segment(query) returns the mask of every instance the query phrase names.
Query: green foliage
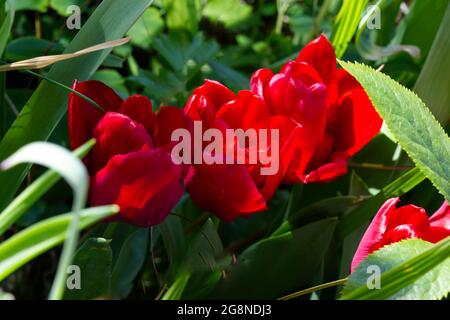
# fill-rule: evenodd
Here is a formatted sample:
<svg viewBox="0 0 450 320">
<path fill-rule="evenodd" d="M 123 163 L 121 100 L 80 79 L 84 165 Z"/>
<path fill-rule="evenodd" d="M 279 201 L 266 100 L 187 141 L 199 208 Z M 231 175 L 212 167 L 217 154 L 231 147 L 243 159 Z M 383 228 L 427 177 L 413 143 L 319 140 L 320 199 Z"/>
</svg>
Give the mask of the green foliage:
<svg viewBox="0 0 450 320">
<path fill-rule="evenodd" d="M 332 218 L 319 221 L 281 235 L 268 238 L 261 241 L 248 248 L 239 256 L 238 261 L 226 270 L 227 276 L 219 282 L 213 293 L 213 298 L 230 299 L 272 299 L 280 297 L 292 291 L 311 286 L 320 281 L 320 276 L 317 271 L 321 269 L 325 249 L 329 246 L 337 220 Z"/>
<path fill-rule="evenodd" d="M 73 299 L 77 300 L 84 299 L 93 299 L 105 297 L 108 295 L 110 289 L 112 258 L 112 251 L 107 240 L 102 238 L 89 238 L 83 243 L 77 251 L 73 259 L 73 265 L 80 267 L 80 284 L 81 288 L 78 289 L 66 290 L 64 298 L 69 300 Z"/>
<path fill-rule="evenodd" d="M 20 147 L 32 141 L 41 140 L 46 140 L 52 132 L 67 110 L 67 91 L 57 87 L 47 82 L 43 82 L 35 92 L 24 108 L 12 127 L 7 133 L 0 144 L 0 159 L 4 159 Z M 80 31 L 66 51 L 71 52 L 105 41 L 118 39 L 123 36 L 149 5 L 152 0 L 139 0 L 132 6 L 128 6 L 127 2 L 104 0 Z M 103 52 L 99 52 L 73 60 L 62 62 L 52 67 L 48 74 L 48 78 L 70 86 L 75 79 L 88 79 L 100 65 L 108 54 L 108 49 Z M 20 185 L 27 171 L 23 168 L 19 168 L 0 174 L 0 178 L 3 182 L 0 186 L 0 208 L 4 208 Z M 126 18 L 122 15 L 127 11 Z"/>
<path fill-rule="evenodd" d="M 244 2 L 240 0 L 231 0 L 227 1 L 215 0 L 211 0 L 206 3 L 203 11 L 203 15 L 209 19 L 215 22 L 223 23 L 225 27 L 232 28 L 236 27 L 243 23 L 251 16 L 252 12 L 252 7 Z"/>
<path fill-rule="evenodd" d="M 47 219 L 36 224 L 13 236 L 0 244 L 0 281 L 4 279 L 13 272 L 28 262 L 41 254 L 63 242 L 65 238 L 67 229 L 73 217 L 73 213 L 67 213 L 56 217 Z M 79 229 L 82 230 L 107 217 L 118 212 L 117 206 L 106 206 L 81 210 L 80 217 Z"/>
<path fill-rule="evenodd" d="M 404 300 L 433 300 L 445 298 L 450 290 L 450 237 L 435 245 L 418 239 L 405 240 L 385 247 L 369 255 L 357 268 L 348 279 L 342 294 L 342 299 L 381 299 Z M 370 281 L 369 277 L 374 274 L 368 271 L 370 266 L 377 266 L 383 274 L 380 281 L 380 289 L 368 289 L 367 285 Z"/>
<path fill-rule="evenodd" d="M 450 200 L 450 139 L 425 105 L 414 93 L 391 79 L 387 76 L 364 65 L 344 62 L 340 62 L 342 66 L 360 82 L 370 97 L 375 107 L 386 123 L 391 132 L 397 140 L 423 173 L 429 178 L 444 197 Z"/>
</svg>

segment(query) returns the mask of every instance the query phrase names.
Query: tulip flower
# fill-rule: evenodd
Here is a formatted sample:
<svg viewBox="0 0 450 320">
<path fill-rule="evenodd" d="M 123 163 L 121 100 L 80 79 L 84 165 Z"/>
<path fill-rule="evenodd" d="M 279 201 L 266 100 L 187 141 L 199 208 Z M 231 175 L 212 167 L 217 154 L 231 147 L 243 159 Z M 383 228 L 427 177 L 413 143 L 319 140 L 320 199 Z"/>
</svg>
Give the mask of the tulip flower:
<svg viewBox="0 0 450 320">
<path fill-rule="evenodd" d="M 333 48 L 325 36 L 321 36 L 304 47 L 295 61 L 291 61 L 284 65 L 279 73 L 275 74 L 270 69 L 261 69 L 255 72 L 251 79 L 251 91 L 263 99 L 271 115 L 282 115 L 291 118 L 301 126 L 299 137 L 292 147 L 297 155 L 291 164 L 284 180 L 288 183 L 298 183 L 325 182 L 333 180 L 347 172 L 347 161 L 376 135 L 381 129 L 382 121 L 361 85 L 347 72 L 343 69 L 336 70 L 336 56 Z"/>
<path fill-rule="evenodd" d="M 120 205 L 120 213 L 116 219 L 143 227 L 147 227 L 161 223 L 183 195 L 183 181 L 186 171 L 183 166 L 174 164 L 170 155 L 171 143 L 170 136 L 172 131 L 179 127 L 189 127 L 189 120 L 180 109 L 173 107 L 162 107 L 158 114 L 152 111 L 152 103 L 147 97 L 136 95 L 130 97 L 124 101 L 110 88 L 98 81 L 75 82 L 73 89 L 94 100 L 106 113 L 95 108 L 88 102 L 73 93 L 69 98 L 68 121 L 71 147 L 74 149 L 93 137 L 98 141 L 85 161 L 91 177 L 90 184 L 90 203 L 94 206 L 110 204 Z"/>
<path fill-rule="evenodd" d="M 365 233 L 359 245 L 351 264 L 352 273 L 358 265 L 371 253 L 381 248 L 386 245 L 394 243 L 404 239 L 417 238 L 430 242 L 435 243 L 449 236 L 450 236 L 450 207 L 447 201 L 429 218 L 424 209 L 413 205 L 408 205 L 400 207 L 396 206 L 400 199 L 398 198 L 393 198 L 386 201 L 375 216 Z"/>
<path fill-rule="evenodd" d="M 202 163 L 193 165 L 186 179 L 186 188 L 194 202 L 200 207 L 214 213 L 223 220 L 230 221 L 240 216 L 247 217 L 256 212 L 262 211 L 267 209 L 266 201 L 271 198 L 284 177 L 289 164 L 293 158 L 293 150 L 290 146 L 300 127 L 289 117 L 282 115 L 271 115 L 263 99 L 247 90 L 240 91 L 237 95 L 221 84 L 215 81 L 207 80 L 205 84 L 195 89 L 185 108 L 186 114 L 194 121 L 200 121 L 206 129 L 214 128 L 221 131 L 226 137 L 226 131 L 232 129 L 255 130 L 256 134 L 262 130 L 270 131 L 277 130 L 278 136 L 278 149 L 269 141 L 256 141 L 253 150 L 251 144 L 243 145 L 245 157 L 259 156 L 270 153 L 273 161 L 277 161 L 277 170 L 270 174 L 265 175 L 261 174 L 261 169 L 274 163 L 251 163 L 244 161 L 238 163 L 232 159 L 223 164 L 217 163 L 210 164 Z M 223 142 L 223 153 L 230 149 L 235 150 L 236 146 L 236 140 Z"/>
</svg>

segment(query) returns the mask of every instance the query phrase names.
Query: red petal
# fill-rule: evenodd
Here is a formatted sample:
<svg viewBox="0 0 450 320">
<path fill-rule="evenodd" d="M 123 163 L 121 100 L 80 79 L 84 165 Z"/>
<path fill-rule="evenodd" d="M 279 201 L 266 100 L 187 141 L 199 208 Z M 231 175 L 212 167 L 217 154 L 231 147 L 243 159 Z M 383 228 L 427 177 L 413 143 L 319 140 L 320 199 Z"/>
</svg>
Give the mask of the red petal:
<svg viewBox="0 0 450 320">
<path fill-rule="evenodd" d="M 450 230 L 450 207 L 447 200 L 445 200 L 440 208 L 430 217 L 429 222 L 430 220 L 430 225 L 434 227 L 441 227 Z"/>
<path fill-rule="evenodd" d="M 182 128 L 191 131 L 192 127 L 192 121 L 186 115 L 183 110 L 176 107 L 167 106 L 161 107 L 156 116 L 155 125 L 153 135 L 156 146 L 160 147 L 168 145 L 172 143 L 171 137 L 174 130 Z"/>
<path fill-rule="evenodd" d="M 194 90 L 193 94 L 200 95 L 206 97 L 215 109 L 216 112 L 223 105 L 236 98 L 236 95 L 230 90 L 219 82 L 211 80 L 205 80 L 205 84 L 199 87 Z"/>
<path fill-rule="evenodd" d="M 431 226 L 428 231 L 423 234 L 421 238 L 426 241 L 428 241 L 434 243 L 438 242 L 443 239 L 447 238 L 450 234 L 450 230 L 442 227 L 435 226 Z"/>
<path fill-rule="evenodd" d="M 335 139 L 335 149 L 339 152 L 345 153 L 350 157 L 360 150 L 364 146 L 375 136 L 379 133 L 382 125 L 382 120 L 375 110 L 363 88 L 350 91 L 342 98 L 336 111 L 333 131 Z"/>
<path fill-rule="evenodd" d="M 307 86 L 310 86 L 317 83 L 324 83 L 319 73 L 309 64 L 304 62 L 291 61 L 286 64 L 282 67 L 281 73 L 288 75 L 293 78 L 300 81 Z"/>
<path fill-rule="evenodd" d="M 267 89 L 269 85 L 270 81 L 274 75 L 272 71 L 269 69 L 258 69 L 252 76 L 250 82 L 250 90 L 255 94 L 266 100 L 266 101 L 271 99 L 267 99 Z"/>
<path fill-rule="evenodd" d="M 90 173 L 93 174 L 105 166 L 112 157 L 116 155 L 129 153 L 135 151 L 146 150 L 152 148 L 152 140 L 144 127 L 140 124 L 132 120 L 125 115 L 113 112 L 108 112 L 99 122 L 94 131 L 94 136 L 97 142 L 93 149 L 90 160 Z"/>
<path fill-rule="evenodd" d="M 71 149 L 74 149 L 80 146 L 93 136 L 93 131 L 98 121 L 102 118 L 104 114 L 87 101 L 72 93 L 70 93 L 68 107 L 68 123 Z M 102 107 L 106 111 L 118 111 L 122 103 L 122 99 L 110 88 L 104 84 L 98 81 L 91 81 L 81 82 L 75 81 L 72 89 L 90 98 Z"/>
<path fill-rule="evenodd" d="M 300 81 L 298 81 L 284 74 L 276 74 L 271 80 L 269 84 L 270 100 L 269 108 L 271 106 L 271 112 L 275 114 L 292 115 L 301 102 L 302 98 L 307 95 L 308 88 Z"/>
<path fill-rule="evenodd" d="M 306 184 L 308 183 L 325 182 L 329 182 L 335 180 L 336 178 L 346 174 L 348 170 L 347 167 L 347 159 L 337 158 L 335 160 L 320 167 L 312 171 L 307 174 L 300 177 L 301 181 Z"/>
<path fill-rule="evenodd" d="M 152 132 L 155 124 L 155 115 L 152 110 L 152 105 L 151 101 L 147 97 L 139 95 L 131 95 L 128 99 L 124 101 L 120 109 L 120 112 L 126 115 L 135 121 L 141 124 L 146 128 L 149 133 Z"/>
<path fill-rule="evenodd" d="M 181 178 L 181 166 L 177 166 L 172 163 L 170 155 L 158 149 L 135 152 L 124 155 L 114 156 L 103 169 L 96 174 L 91 180 L 91 204 L 95 206 L 115 203 L 120 206 L 120 213 L 117 219 L 143 227 L 149 227 L 161 223 L 170 212 L 179 200 L 183 193 Z"/>
<path fill-rule="evenodd" d="M 281 184 L 290 169 L 291 164 L 293 164 L 295 160 L 301 153 L 298 147 L 298 141 L 300 137 L 301 126 L 293 121 L 292 119 L 285 116 L 276 116 L 271 118 L 269 129 L 279 129 L 279 148 L 278 152 L 279 164 L 279 169 L 277 173 L 273 175 L 262 176 L 261 178 L 263 182 L 259 187 L 261 192 L 267 200 L 271 198 L 280 184 Z M 272 150 L 269 152 L 276 152 Z M 259 171 L 262 168 L 258 168 Z"/>
<path fill-rule="evenodd" d="M 226 104 L 220 109 L 216 115 L 216 118 L 222 119 L 230 128 L 235 129 L 239 128 L 244 130 L 266 128 L 268 127 L 270 115 L 268 110 L 262 99 L 248 91 L 240 91 L 237 99 Z"/>
<path fill-rule="evenodd" d="M 309 64 L 315 68 L 327 85 L 331 83 L 335 76 L 336 68 L 336 58 L 334 50 L 331 44 L 323 34 L 320 37 L 306 45 L 302 50 L 299 55 L 296 61 L 301 62 L 305 62 Z"/>
<path fill-rule="evenodd" d="M 386 201 L 375 216 L 369 226 L 361 240 L 361 241 L 353 258 L 351 265 L 351 272 L 353 272 L 360 263 L 366 258 L 368 254 L 372 252 L 372 248 L 377 244 L 382 241 L 384 235 L 387 231 L 387 226 L 391 216 L 396 210 L 396 204 L 401 200 L 398 198 L 393 198 Z"/>
<path fill-rule="evenodd" d="M 191 171 L 185 181 L 186 187 L 192 199 L 196 205 L 215 214 L 221 219 L 225 221 L 230 221 L 240 216 L 244 216 L 267 209 L 264 197 L 260 194 L 247 170 L 244 165 L 222 165 L 218 164 L 210 165 L 203 164 L 191 167 Z"/>
</svg>

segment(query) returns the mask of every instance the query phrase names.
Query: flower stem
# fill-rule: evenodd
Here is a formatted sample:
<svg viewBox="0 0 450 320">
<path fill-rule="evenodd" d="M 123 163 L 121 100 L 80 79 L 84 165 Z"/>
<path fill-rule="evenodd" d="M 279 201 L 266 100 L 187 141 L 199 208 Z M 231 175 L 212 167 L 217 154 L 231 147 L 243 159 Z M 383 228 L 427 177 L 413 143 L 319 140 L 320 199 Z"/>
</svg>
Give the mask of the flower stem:
<svg viewBox="0 0 450 320">
<path fill-rule="evenodd" d="M 347 280 L 347 278 L 343 278 L 343 279 L 336 280 L 334 281 L 319 285 L 303 290 L 289 294 L 278 299 L 276 300 L 288 300 L 296 298 L 313 292 L 332 287 L 337 286 L 344 284 Z"/>
</svg>

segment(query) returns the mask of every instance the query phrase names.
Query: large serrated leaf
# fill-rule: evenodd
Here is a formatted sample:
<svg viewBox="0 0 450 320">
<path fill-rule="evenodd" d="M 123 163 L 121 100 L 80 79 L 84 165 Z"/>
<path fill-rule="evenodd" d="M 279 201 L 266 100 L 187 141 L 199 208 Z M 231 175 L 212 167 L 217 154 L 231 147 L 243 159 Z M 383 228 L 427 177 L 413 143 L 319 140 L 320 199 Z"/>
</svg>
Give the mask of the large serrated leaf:
<svg viewBox="0 0 450 320">
<path fill-rule="evenodd" d="M 227 275 L 218 284 L 207 298 L 220 299 L 274 299 L 299 289 L 311 287 L 321 280 L 316 278 L 322 266 L 325 253 L 331 242 L 337 220 L 336 218 L 328 218 L 277 236 L 264 239 L 254 244 L 243 252 L 236 263 L 227 270 Z"/>
<path fill-rule="evenodd" d="M 450 139 L 422 101 L 417 95 L 385 75 L 365 65 L 340 61 L 341 65 L 361 83 L 379 113 L 396 139 L 422 172 L 426 175 L 445 198 L 450 200 Z"/>
<path fill-rule="evenodd" d="M 348 279 L 347 283 L 342 292 L 344 298 L 358 288 L 367 285 L 368 278 L 374 273 L 368 271 L 369 266 L 375 266 L 379 267 L 381 272 L 383 273 L 432 248 L 434 244 L 418 239 L 409 239 L 386 246 L 379 250 L 369 255 L 356 269 Z M 446 296 L 450 290 L 450 257 L 447 249 L 447 258 L 435 267 L 431 267 L 427 272 L 412 283 L 402 288 L 390 297 L 391 300 L 425 300 L 440 299 Z M 415 272 L 413 265 L 408 265 L 409 273 Z M 381 279 L 380 289 L 383 290 L 383 282 Z M 373 289 L 375 293 L 378 289 Z"/>
</svg>

